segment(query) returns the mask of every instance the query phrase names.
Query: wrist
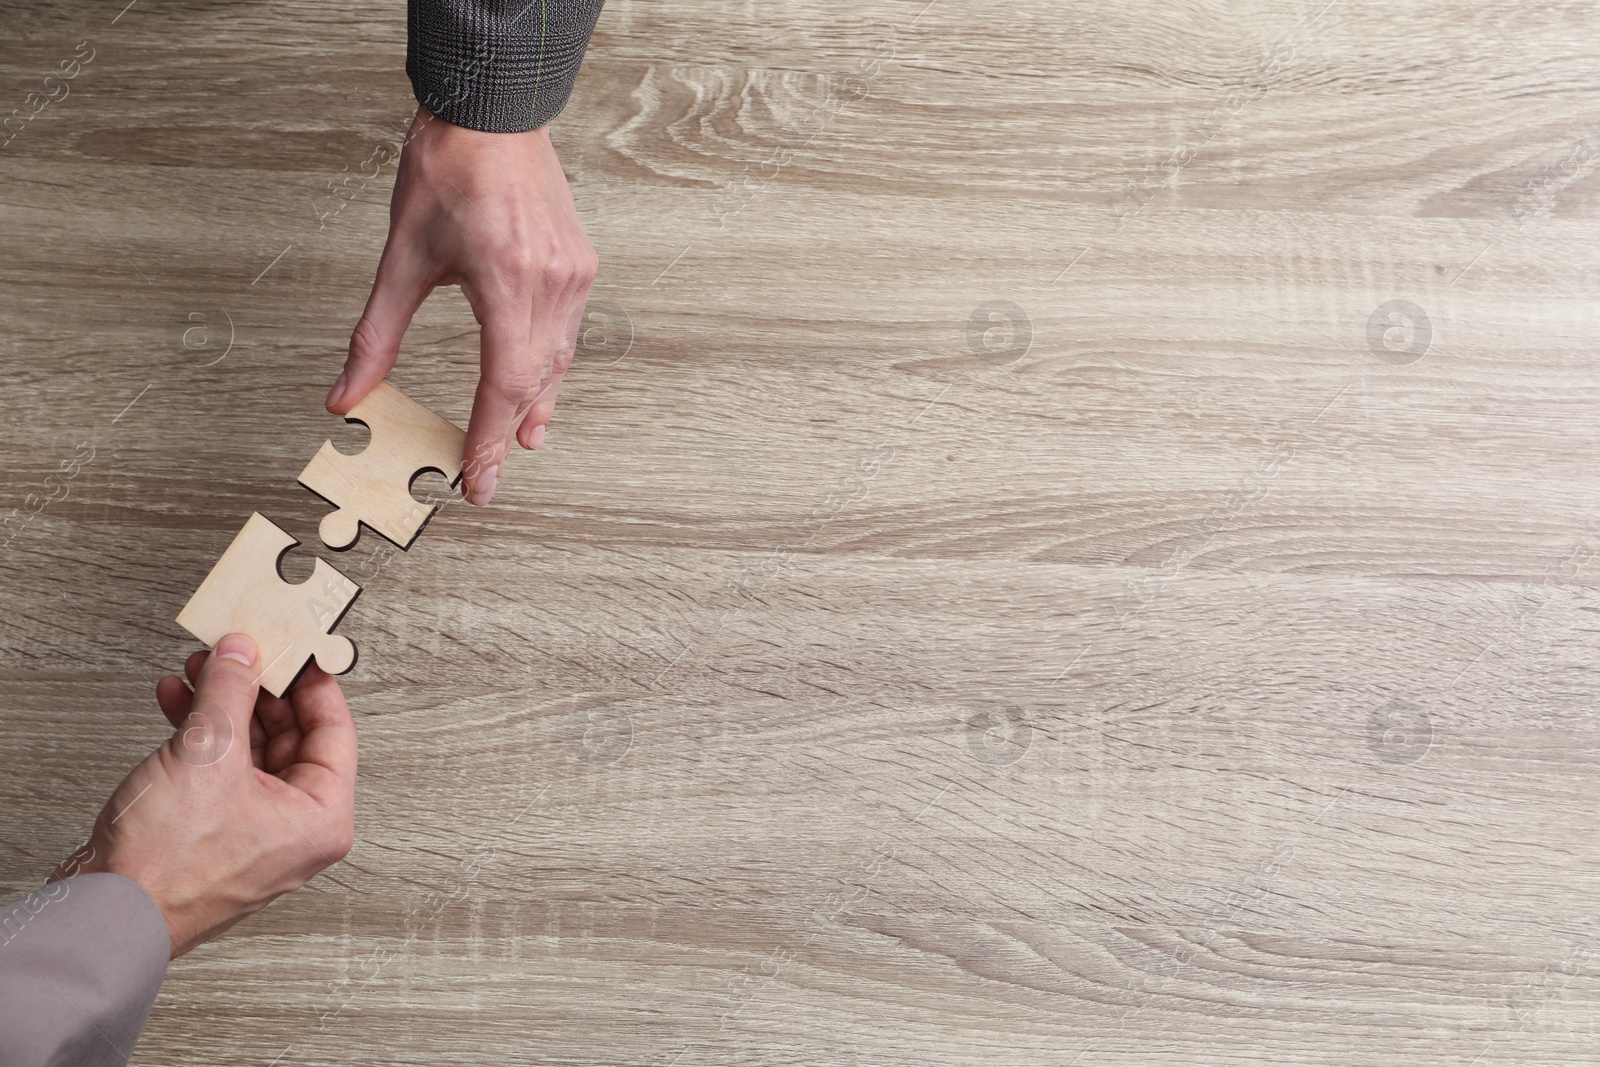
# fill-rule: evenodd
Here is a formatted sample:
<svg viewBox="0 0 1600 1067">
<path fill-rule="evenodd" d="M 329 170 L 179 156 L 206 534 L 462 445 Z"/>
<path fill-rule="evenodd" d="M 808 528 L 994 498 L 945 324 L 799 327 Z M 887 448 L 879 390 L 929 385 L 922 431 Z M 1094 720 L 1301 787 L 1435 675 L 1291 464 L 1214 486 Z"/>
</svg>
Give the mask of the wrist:
<svg viewBox="0 0 1600 1067">
<path fill-rule="evenodd" d="M 115 874 L 134 882 L 152 903 L 167 926 L 171 958 L 181 954 L 184 938 L 180 931 L 181 922 L 158 893 L 156 887 L 127 864 L 116 862 L 104 848 L 97 848 L 92 840 L 55 867 L 46 884 L 68 880 L 80 875 L 99 874 Z"/>
</svg>

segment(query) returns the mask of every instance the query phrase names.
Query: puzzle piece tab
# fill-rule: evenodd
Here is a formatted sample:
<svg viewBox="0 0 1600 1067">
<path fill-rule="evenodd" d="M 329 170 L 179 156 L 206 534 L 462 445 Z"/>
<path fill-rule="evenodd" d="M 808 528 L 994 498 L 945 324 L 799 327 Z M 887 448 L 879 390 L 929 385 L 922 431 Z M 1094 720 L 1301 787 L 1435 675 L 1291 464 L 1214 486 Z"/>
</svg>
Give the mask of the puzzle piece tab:
<svg viewBox="0 0 1600 1067">
<path fill-rule="evenodd" d="M 335 505 L 336 510 L 325 516 L 318 529 L 322 540 L 332 549 L 344 549 L 355 543 L 362 522 L 403 549 L 410 546 L 435 509 L 416 501 L 409 492 L 412 479 L 423 470 L 439 470 L 453 487 L 460 481 L 465 433 L 388 383 L 382 382 L 344 417 L 367 425 L 372 435 L 367 448 L 357 456 L 342 455 L 327 440 L 298 478 L 302 485 Z"/>
<path fill-rule="evenodd" d="M 331 675 L 347 672 L 356 660 L 356 649 L 347 638 L 329 632 L 361 590 L 358 586 L 319 558 L 311 579 L 296 586 L 284 582 L 277 569 L 279 559 L 298 541 L 259 513 L 253 513 L 180 613 L 176 621 L 209 647 L 229 633 L 246 633 L 257 642 L 262 669 L 259 686 L 281 697 L 311 656 Z"/>
</svg>

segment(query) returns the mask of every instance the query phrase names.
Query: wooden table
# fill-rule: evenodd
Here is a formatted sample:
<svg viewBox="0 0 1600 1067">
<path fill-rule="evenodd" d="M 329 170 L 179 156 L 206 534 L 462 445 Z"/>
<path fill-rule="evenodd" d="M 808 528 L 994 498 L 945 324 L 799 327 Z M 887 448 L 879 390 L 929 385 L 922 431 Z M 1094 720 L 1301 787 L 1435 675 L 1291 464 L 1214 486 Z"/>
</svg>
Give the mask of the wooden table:
<svg viewBox="0 0 1600 1067">
<path fill-rule="evenodd" d="M 362 733 L 358 842 L 348 861 L 173 966 L 136 1064 L 1005 1064 L 1569 1064 L 1600 1061 L 1596 706 L 1600 125 L 1599 15 L 1582 5 L 1076 3 L 658 4 L 611 0 L 555 139 L 602 263 L 583 343 L 544 450 L 516 459 L 492 508 L 447 507 L 405 555 L 371 537 L 331 561 L 365 588 L 341 629 L 362 651 L 346 683 Z M 293 480 L 323 439 L 360 440 L 321 409 L 382 248 L 393 168 L 373 162 L 409 121 L 401 5 L 67 0 L 0 13 L 4 114 L 75 54 L 80 73 L 0 149 L 3 398 L 0 563 L 0 891 L 18 895 L 79 843 L 113 784 L 167 733 L 151 689 L 194 645 L 172 619 L 247 514 L 258 509 L 307 543 L 284 567 L 306 577 L 323 506 Z M 395 382 L 463 425 L 475 376 L 475 326 L 455 291 L 434 295 L 409 334 Z"/>
</svg>

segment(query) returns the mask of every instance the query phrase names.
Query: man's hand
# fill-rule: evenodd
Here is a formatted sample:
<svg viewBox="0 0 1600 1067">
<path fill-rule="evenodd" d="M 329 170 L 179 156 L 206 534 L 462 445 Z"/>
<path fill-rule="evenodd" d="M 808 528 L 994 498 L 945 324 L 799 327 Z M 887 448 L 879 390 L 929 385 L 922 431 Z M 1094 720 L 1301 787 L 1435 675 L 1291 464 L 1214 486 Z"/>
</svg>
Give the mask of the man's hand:
<svg viewBox="0 0 1600 1067">
<path fill-rule="evenodd" d="M 185 666 L 193 691 L 176 675 L 163 678 L 157 688 L 158 704 L 177 732 L 124 779 L 101 812 L 91 837 L 92 859 L 75 873 L 107 871 L 130 877 L 148 892 L 167 920 L 173 958 L 215 936 L 345 856 L 352 846 L 357 732 L 336 681 L 313 664 L 284 698 L 275 698 L 256 686 L 260 671 L 255 643 L 243 635 L 229 635 L 217 644 L 215 653 L 195 652 Z"/>
<path fill-rule="evenodd" d="M 344 415 L 382 379 L 396 362 L 401 339 L 421 302 L 437 286 L 460 285 L 480 326 L 481 370 L 463 454 L 466 500 L 478 505 L 489 503 L 513 438 L 529 450 L 541 445 L 563 376 L 570 364 L 597 263 L 546 128 L 522 133 L 485 133 L 456 126 L 419 109 L 402 153 L 391 203 L 390 231 L 367 306 L 351 337 L 348 360 L 328 396 L 328 411 Z"/>
</svg>

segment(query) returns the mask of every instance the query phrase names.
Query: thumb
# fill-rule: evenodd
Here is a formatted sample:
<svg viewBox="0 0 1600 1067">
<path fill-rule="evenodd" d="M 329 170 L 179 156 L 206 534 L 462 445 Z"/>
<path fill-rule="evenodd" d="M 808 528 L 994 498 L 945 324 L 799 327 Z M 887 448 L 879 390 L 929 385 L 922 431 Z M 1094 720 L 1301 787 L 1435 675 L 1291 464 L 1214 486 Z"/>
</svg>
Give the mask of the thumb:
<svg viewBox="0 0 1600 1067">
<path fill-rule="evenodd" d="M 229 634 L 220 640 L 199 671 L 190 714 L 179 726 L 171 741 L 175 752 L 184 763 L 196 766 L 207 766 L 228 760 L 250 767 L 250 723 L 258 695 L 261 670 L 256 643 L 245 634 Z"/>
<path fill-rule="evenodd" d="M 372 290 L 362 316 L 352 334 L 345 366 L 329 393 L 325 405 L 332 414 L 345 414 L 378 384 L 395 364 L 402 338 L 415 312 L 432 288 L 418 262 L 391 237 L 381 258 Z"/>
</svg>

